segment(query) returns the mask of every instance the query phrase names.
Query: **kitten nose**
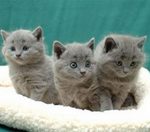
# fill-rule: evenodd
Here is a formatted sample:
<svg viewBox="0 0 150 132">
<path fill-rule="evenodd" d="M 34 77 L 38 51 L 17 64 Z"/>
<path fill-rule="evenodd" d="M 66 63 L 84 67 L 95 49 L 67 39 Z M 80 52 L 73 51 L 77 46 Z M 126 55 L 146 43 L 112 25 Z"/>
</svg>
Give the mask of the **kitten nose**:
<svg viewBox="0 0 150 132">
<path fill-rule="evenodd" d="M 22 54 L 16 54 L 16 56 L 18 59 L 21 55 Z"/>
<path fill-rule="evenodd" d="M 80 72 L 83 76 L 87 73 L 85 71 L 80 71 Z"/>
<path fill-rule="evenodd" d="M 128 68 L 124 68 L 123 71 L 126 75 L 129 71 L 129 69 Z"/>
</svg>

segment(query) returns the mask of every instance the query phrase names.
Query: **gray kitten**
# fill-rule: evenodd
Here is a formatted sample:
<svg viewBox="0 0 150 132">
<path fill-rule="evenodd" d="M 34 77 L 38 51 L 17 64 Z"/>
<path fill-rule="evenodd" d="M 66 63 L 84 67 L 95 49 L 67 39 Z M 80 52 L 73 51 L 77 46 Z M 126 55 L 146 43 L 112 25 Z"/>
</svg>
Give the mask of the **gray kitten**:
<svg viewBox="0 0 150 132">
<path fill-rule="evenodd" d="M 54 44 L 54 73 L 55 84 L 58 91 L 63 104 L 64 105 L 70 106 L 83 109 L 87 109 L 92 110 L 92 103 L 90 103 L 90 98 L 92 98 L 92 89 L 90 89 L 91 84 L 92 86 L 95 70 L 96 69 L 95 64 L 93 52 L 94 46 L 94 39 L 92 39 L 86 44 L 74 43 L 65 45 L 65 47 L 61 42 L 55 41 Z"/>
<path fill-rule="evenodd" d="M 9 71 L 10 77 L 15 88 L 17 92 L 18 93 L 36 100 L 42 101 L 46 103 L 55 103 L 55 104 L 59 103 L 59 101 L 57 97 L 57 92 L 54 85 L 52 66 L 52 59 L 45 55 L 44 50 L 44 45 L 42 35 L 42 31 L 41 27 L 37 27 L 34 31 L 24 30 L 20 29 L 15 31 L 11 33 L 9 33 L 3 30 L 1 30 L 1 34 L 4 42 L 4 45 L 2 49 L 2 52 L 6 59 L 9 65 Z"/>
<path fill-rule="evenodd" d="M 97 62 L 97 77 L 100 89 L 101 94 L 100 96 L 101 106 L 101 110 L 120 109 L 132 87 L 133 87 L 140 68 L 141 68 L 144 62 L 144 54 L 142 49 L 145 41 L 146 37 L 136 37 L 121 35 L 113 34 L 104 38 L 97 47 L 95 51 L 95 58 Z"/>
</svg>

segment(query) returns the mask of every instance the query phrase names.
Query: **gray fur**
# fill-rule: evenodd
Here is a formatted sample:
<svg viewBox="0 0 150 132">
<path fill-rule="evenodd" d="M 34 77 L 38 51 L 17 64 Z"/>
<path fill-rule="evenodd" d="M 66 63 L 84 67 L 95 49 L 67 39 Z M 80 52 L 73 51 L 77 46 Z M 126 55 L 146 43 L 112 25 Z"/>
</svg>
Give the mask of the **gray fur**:
<svg viewBox="0 0 150 132">
<path fill-rule="evenodd" d="M 52 59 L 46 55 L 45 56 L 44 49 L 44 45 L 42 35 L 42 31 L 41 27 L 37 27 L 34 31 L 24 30 L 23 29 L 17 30 L 11 33 L 5 32 L 7 31 L 2 30 L 1 33 L 4 43 L 4 45 L 2 49 L 2 52 L 6 59 L 9 65 L 9 71 L 10 77 L 15 88 L 17 92 L 18 93 L 31 98 L 35 100 L 42 101 L 48 103 L 53 103 L 58 104 L 59 102 L 57 91 L 56 91 L 53 78 L 52 61 Z"/>
<path fill-rule="evenodd" d="M 101 93 L 101 110 L 118 109 L 120 109 L 128 94 L 133 86 L 140 68 L 141 68 L 144 62 L 144 54 L 142 49 L 145 41 L 146 37 L 135 37 L 123 35 L 112 34 L 112 35 L 107 36 L 100 42 L 96 48 L 95 53 L 95 58 L 97 62 L 97 72 L 98 81 Z M 134 62 L 136 63 L 134 66 Z M 122 64 L 122 66 L 118 66 Z"/>
<path fill-rule="evenodd" d="M 88 101 L 93 97 L 92 94 L 92 89 L 90 89 L 91 85 L 92 85 L 95 71 L 95 63 L 93 54 L 94 44 L 94 39 L 92 39 L 86 44 L 75 43 L 64 45 L 60 43 L 62 42 L 55 41 L 54 44 L 54 66 L 55 84 L 58 91 L 60 95 L 63 105 L 65 105 L 79 108 L 84 109 L 88 109 L 92 110 L 92 104 Z M 89 62 L 90 62 L 90 66 L 88 67 L 84 66 Z M 73 62 L 77 63 L 77 68 L 76 66 Z"/>
</svg>

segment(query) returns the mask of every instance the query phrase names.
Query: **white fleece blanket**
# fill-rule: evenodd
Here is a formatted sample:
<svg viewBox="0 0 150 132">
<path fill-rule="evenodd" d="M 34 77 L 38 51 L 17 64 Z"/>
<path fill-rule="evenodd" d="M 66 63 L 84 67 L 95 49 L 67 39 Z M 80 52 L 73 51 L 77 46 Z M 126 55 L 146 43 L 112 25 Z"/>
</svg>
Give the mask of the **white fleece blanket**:
<svg viewBox="0 0 150 132">
<path fill-rule="evenodd" d="M 142 68 L 140 72 L 139 80 L 137 84 L 139 89 L 137 93 L 137 100 L 141 100 L 139 102 L 138 109 L 126 110 L 116 110 L 101 112 L 93 112 L 85 110 L 81 110 L 69 107 L 61 106 L 56 106 L 52 104 L 47 104 L 40 102 L 32 100 L 21 95 L 18 95 L 12 87 L 11 82 L 8 76 L 8 66 L 1 66 L 0 69 L 0 123 L 10 127 L 16 128 L 28 131 L 41 132 L 106 132 L 128 132 L 132 131 L 133 132 L 150 132 L 150 73 L 146 69 Z"/>
</svg>

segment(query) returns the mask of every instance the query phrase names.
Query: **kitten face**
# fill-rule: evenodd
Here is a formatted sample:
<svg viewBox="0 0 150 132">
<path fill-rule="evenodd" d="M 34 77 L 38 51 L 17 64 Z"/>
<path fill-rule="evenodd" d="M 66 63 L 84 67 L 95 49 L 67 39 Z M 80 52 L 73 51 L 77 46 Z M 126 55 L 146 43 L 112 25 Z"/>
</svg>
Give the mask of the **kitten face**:
<svg viewBox="0 0 150 132">
<path fill-rule="evenodd" d="M 116 75 L 120 77 L 125 77 L 129 75 L 131 75 L 137 72 L 144 62 L 144 53 L 142 52 L 142 48 L 144 44 L 145 38 L 146 37 L 137 38 L 128 36 L 118 35 L 113 35 L 111 36 L 106 38 L 105 41 L 104 47 L 103 54 L 105 54 L 105 58 L 102 59 L 106 59 L 105 63 L 106 63 L 104 68 L 108 71 L 107 72 L 111 71 L 112 72 Z"/>
<path fill-rule="evenodd" d="M 76 44 L 78 43 L 67 45 L 68 46 L 64 46 L 59 42 L 54 42 L 54 47 L 55 57 L 55 67 L 58 73 L 59 74 L 64 75 L 62 76 L 67 77 L 71 79 L 76 79 L 78 80 L 86 78 L 91 77 L 92 74 L 95 68 L 95 63 L 93 57 L 93 52 L 92 52 L 94 44 L 94 40 L 93 39 L 87 44 L 89 45 Z"/>
<path fill-rule="evenodd" d="M 27 30 L 17 30 L 11 33 L 7 33 L 6 31 L 1 31 L 1 34 L 3 38 L 4 42 L 4 46 L 2 50 L 2 51 L 4 55 L 7 59 L 8 60 L 13 61 L 13 62 L 21 65 L 33 63 L 40 59 L 40 57 L 43 53 L 44 48 L 43 50 L 42 35 L 42 29 L 39 27 L 32 32 Z"/>
</svg>

